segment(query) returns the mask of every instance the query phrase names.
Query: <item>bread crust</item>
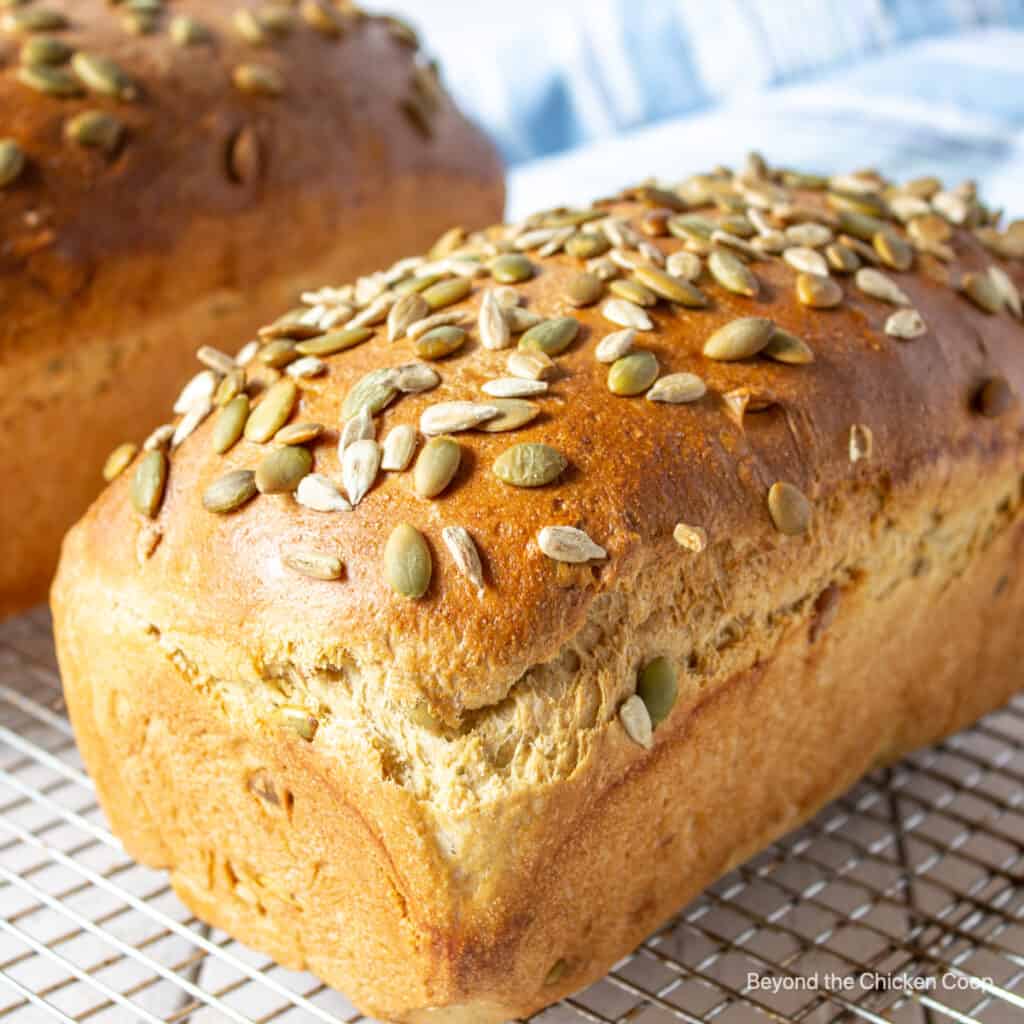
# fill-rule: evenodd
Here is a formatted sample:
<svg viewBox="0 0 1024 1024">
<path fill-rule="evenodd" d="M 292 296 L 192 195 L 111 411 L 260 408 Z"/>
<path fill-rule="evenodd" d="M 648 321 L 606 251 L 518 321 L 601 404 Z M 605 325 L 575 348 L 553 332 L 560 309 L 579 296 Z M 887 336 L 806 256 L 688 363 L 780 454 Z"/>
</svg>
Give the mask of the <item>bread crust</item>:
<svg viewBox="0 0 1024 1024">
<path fill-rule="evenodd" d="M 793 271 L 779 260 L 755 264 L 762 294 L 753 302 L 704 282 L 709 308 L 650 307 L 656 329 L 637 338 L 666 372 L 697 371 L 710 389 L 704 400 L 680 407 L 611 395 L 592 349 L 611 329 L 598 307 L 571 309 L 564 298 L 574 258 L 529 254 L 539 273 L 519 288 L 530 311 L 576 317 L 582 325 L 537 420 L 514 434 L 459 434 L 464 460 L 452 488 L 434 502 L 417 497 L 404 473 L 380 479 L 352 513 L 323 514 L 268 495 L 223 518 L 203 511 L 199 496 L 224 471 L 250 466 L 263 448 L 244 441 L 217 457 L 207 422 L 173 455 L 155 551 L 140 562 L 135 540 L 148 525 L 129 507 L 129 478 L 116 481 L 68 536 L 53 597 L 58 649 L 72 721 L 114 828 L 137 858 L 171 870 L 177 892 L 205 919 L 344 990 L 368 1014 L 398 1021 L 488 1022 L 523 1016 L 594 979 L 715 877 L 802 820 L 872 767 L 973 721 L 1019 688 L 1023 450 L 1018 406 L 978 411 L 978 383 L 999 377 L 1017 395 L 1024 383 L 1020 325 L 1007 314 L 986 315 L 932 273 L 892 274 L 929 327 L 925 337 L 900 342 L 881 331 L 891 309 L 844 282 L 842 307 L 810 311 L 793 300 Z M 305 385 L 296 418 L 332 428 L 313 448 L 316 471 L 338 476 L 336 441 L 344 395 L 368 370 L 410 361 L 410 343 L 377 337 L 332 358 L 328 376 Z M 741 315 L 767 316 L 814 348 L 813 365 L 711 362 L 700 351 L 714 329 Z M 502 373 L 508 352 L 484 350 L 476 341 L 437 366 L 443 380 L 432 392 L 403 396 L 378 416 L 378 437 L 439 401 L 478 397 L 481 383 Z M 631 739 L 618 716 L 642 666 L 661 655 L 680 667 L 679 695 L 648 750 Z M 421 528 L 432 547 L 435 569 L 427 594 L 412 601 L 388 590 L 380 558 L 391 528 L 405 520 Z M 554 445 L 571 467 L 555 487 L 511 490 L 487 471 L 499 452 L 523 439 Z M 584 566 L 557 565 L 537 548 L 537 530 L 551 523 L 582 526 L 610 557 Z M 810 531 L 789 537 L 774 526 L 766 495 L 775 481 L 794 483 L 813 503 Z M 468 527 L 486 566 L 482 596 L 446 557 L 438 537 L 447 524 Z M 300 542 L 342 557 L 342 580 L 309 580 L 282 565 L 282 547 Z M 993 260 L 966 230 L 955 236 L 955 273 L 981 269 Z M 722 396 L 741 386 L 775 401 L 768 410 L 732 419 Z M 280 708 L 301 707 L 320 724 L 309 738 L 279 727 Z M 707 530 L 707 548 L 693 552 L 672 539 L 679 521 Z M 850 461 L 851 426 L 871 428 L 872 456 Z M 647 208 L 628 196 L 604 210 L 635 225 Z M 472 325 L 487 281 L 476 280 L 463 308 Z"/>
<path fill-rule="evenodd" d="M 439 87 L 428 120 L 429 138 L 403 113 L 422 56 L 381 17 L 349 17 L 342 37 L 327 37 L 299 19 L 292 33 L 257 47 L 243 41 L 231 20 L 245 5 L 229 0 L 183 0 L 161 19 L 157 33 L 135 36 L 120 27 L 121 12 L 102 0 L 47 4 L 68 14 L 70 28 L 49 34 L 81 52 L 115 60 L 138 90 L 132 103 L 94 94 L 65 99 L 34 91 L 18 80 L 18 50 L 28 36 L 9 34 L 0 38 L 8 59 L 0 80 L 0 103 L 9 114 L 3 131 L 26 155 L 25 171 L 0 194 L 0 389 L 0 427 L 5 435 L 0 472 L 21 484 L 4 506 L 0 545 L 0 615 L 43 597 L 56 560 L 60 536 L 99 491 L 102 459 L 118 442 L 159 422 L 198 346 L 244 338 L 315 284 L 343 281 L 433 241 L 456 218 L 476 227 L 499 217 L 503 201 L 501 167 L 493 146 L 465 120 Z M 93 109 L 117 116 L 124 125 L 123 141 L 111 154 L 74 144 L 64 136 L 71 119 Z M 247 95 L 231 84 L 235 67 L 255 63 L 279 70 L 286 86 L 278 97 Z M 194 16 L 211 35 L 207 43 L 177 47 L 168 36 L 171 17 Z"/>
</svg>

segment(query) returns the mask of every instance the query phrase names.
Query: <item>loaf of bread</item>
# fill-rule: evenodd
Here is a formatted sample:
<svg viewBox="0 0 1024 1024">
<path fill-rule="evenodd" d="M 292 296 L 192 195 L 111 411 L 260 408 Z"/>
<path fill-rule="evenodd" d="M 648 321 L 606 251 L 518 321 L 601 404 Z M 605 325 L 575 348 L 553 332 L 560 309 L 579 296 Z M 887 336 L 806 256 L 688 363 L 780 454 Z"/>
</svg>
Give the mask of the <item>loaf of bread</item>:
<svg viewBox="0 0 1024 1024">
<path fill-rule="evenodd" d="M 199 346 L 243 338 L 314 284 L 342 282 L 431 243 L 454 221 L 478 228 L 500 217 L 504 197 L 500 165 L 491 144 L 454 109 L 407 25 L 328 0 L 255 4 L 248 0 L 178 0 L 167 6 L 88 0 L 35 0 L 0 4 L 0 105 L 6 114 L 0 130 L 0 422 L 0 473 L 7 484 L 0 514 L 0 616 L 45 596 L 63 534 L 101 489 L 103 458 L 120 436 L 157 423 Z"/>
<path fill-rule="evenodd" d="M 403 261 L 350 287 L 307 293 L 307 305 L 344 311 L 326 333 L 293 312 L 267 326 L 237 359 L 216 355 L 216 412 L 186 413 L 167 429 L 176 438 L 138 454 L 68 536 L 52 598 L 59 655 L 73 727 L 111 823 L 135 858 L 170 871 L 176 892 L 203 919 L 346 992 L 365 1012 L 394 1021 L 491 1022 L 524 1015 L 594 980 L 710 881 L 807 817 L 869 769 L 958 729 L 1006 700 L 1019 685 L 1024 646 L 1022 443 L 1024 223 L 1003 228 L 968 183 L 947 191 L 932 178 L 898 186 L 868 171 L 828 179 L 769 167 L 756 155 L 741 171 L 723 169 L 471 234 L 451 233 L 443 257 Z"/>
</svg>

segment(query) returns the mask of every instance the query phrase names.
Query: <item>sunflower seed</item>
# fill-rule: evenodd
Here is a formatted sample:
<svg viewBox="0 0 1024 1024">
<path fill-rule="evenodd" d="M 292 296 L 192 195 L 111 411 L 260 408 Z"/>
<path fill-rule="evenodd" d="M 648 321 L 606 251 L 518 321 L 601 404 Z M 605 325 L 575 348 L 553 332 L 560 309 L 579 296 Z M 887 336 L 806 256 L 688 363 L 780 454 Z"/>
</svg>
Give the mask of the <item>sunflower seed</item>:
<svg viewBox="0 0 1024 1024">
<path fill-rule="evenodd" d="M 564 526 L 547 526 L 540 530 L 537 537 L 538 545 L 543 554 L 556 561 L 576 564 L 608 557 L 605 549 L 595 543 L 584 531 L 574 527 Z"/>
<path fill-rule="evenodd" d="M 348 392 L 342 406 L 342 415 L 347 419 L 353 417 L 365 406 L 373 416 L 381 411 L 391 403 L 399 392 L 395 382 L 395 370 L 388 368 L 378 368 L 363 376 Z"/>
<path fill-rule="evenodd" d="M 430 406 L 421 414 L 420 431 L 427 436 L 432 436 L 469 430 L 488 420 L 498 416 L 499 408 L 491 403 L 478 403 L 466 401 L 449 401 Z"/>
<path fill-rule="evenodd" d="M 212 37 L 208 29 L 194 18 L 186 15 L 181 15 L 172 19 L 169 28 L 169 33 L 173 42 L 177 45 L 183 47 L 202 44 L 210 41 Z"/>
<path fill-rule="evenodd" d="M 493 398 L 487 403 L 498 409 L 498 415 L 478 425 L 476 429 L 486 432 L 506 432 L 517 429 L 536 418 L 540 413 L 540 407 L 536 404 L 523 399 L 511 398 Z"/>
<path fill-rule="evenodd" d="M 756 296 L 759 289 L 758 279 L 737 256 L 727 250 L 715 250 L 708 256 L 708 269 L 717 283 L 730 292 L 750 297 Z"/>
<path fill-rule="evenodd" d="M 619 718 L 626 733 L 631 740 L 645 749 L 650 750 L 653 746 L 653 728 L 650 715 L 644 702 L 637 694 L 632 694 L 622 705 L 619 711 Z"/>
<path fill-rule="evenodd" d="M 543 486 L 556 480 L 566 469 L 568 462 L 562 453 L 548 445 L 536 443 L 520 443 L 505 450 L 495 461 L 492 468 L 495 475 L 505 483 L 515 487 L 530 488 Z"/>
<path fill-rule="evenodd" d="M 843 296 L 843 291 L 839 284 L 829 277 L 824 277 L 814 273 L 800 272 L 796 280 L 796 291 L 799 301 L 807 307 L 822 309 L 833 308 L 841 303 Z"/>
<path fill-rule="evenodd" d="M 79 51 L 71 59 L 72 67 L 80 79 L 90 91 L 124 100 L 132 100 L 138 97 L 138 89 L 122 68 L 114 61 L 106 57 Z"/>
<path fill-rule="evenodd" d="M 733 361 L 746 359 L 758 354 L 769 342 L 775 330 L 775 324 L 770 320 L 765 318 L 747 317 L 728 322 L 714 332 L 704 344 L 703 353 L 706 357 L 720 361 Z"/>
<path fill-rule="evenodd" d="M 618 359 L 610 367 L 607 378 L 608 391 L 620 396 L 634 396 L 645 392 L 656 380 L 659 370 L 657 359 L 652 353 L 645 351 L 634 351 Z"/>
<path fill-rule="evenodd" d="M 646 394 L 646 398 L 651 401 L 673 404 L 683 404 L 697 401 L 705 395 L 707 390 L 705 383 L 701 378 L 691 373 L 679 372 L 662 377 L 657 380 Z"/>
<path fill-rule="evenodd" d="M 339 461 L 343 456 L 344 450 L 353 443 L 360 440 L 375 440 L 376 434 L 375 424 L 368 408 L 364 405 L 356 414 L 345 423 L 341 433 L 338 445 L 338 451 Z"/>
<path fill-rule="evenodd" d="M 653 323 L 647 313 L 640 307 L 626 300 L 615 298 L 605 302 L 601 310 L 603 316 L 612 323 L 639 331 L 653 330 Z"/>
<path fill-rule="evenodd" d="M 450 311 L 435 314 L 424 319 L 416 322 L 406 329 L 406 335 L 410 340 L 415 341 L 424 334 L 440 326 L 457 325 L 465 319 L 465 314 L 458 311 Z"/>
<path fill-rule="evenodd" d="M 481 342 L 486 349 L 493 350 L 500 350 L 508 347 L 511 343 L 511 331 L 503 308 L 493 290 L 487 290 L 482 297 L 478 317 L 478 330 Z"/>
<path fill-rule="evenodd" d="M 555 374 L 557 370 L 556 364 L 549 356 L 542 352 L 534 351 L 521 352 L 517 350 L 509 354 L 507 362 L 508 372 L 513 376 L 528 380 L 550 380 Z"/>
<path fill-rule="evenodd" d="M 636 335 L 633 329 L 628 328 L 612 333 L 604 337 L 595 348 L 595 357 L 600 363 L 612 364 L 632 351 Z"/>
<path fill-rule="evenodd" d="M 173 424 L 164 424 L 155 428 L 144 441 L 142 446 L 144 451 L 167 448 L 174 434 L 175 428 Z"/>
<path fill-rule="evenodd" d="M 381 469 L 389 471 L 404 471 L 410 462 L 415 449 L 417 436 L 415 428 L 406 424 L 394 427 L 387 435 L 383 443 Z"/>
<path fill-rule="evenodd" d="M 84 90 L 79 80 L 69 71 L 63 68 L 45 65 L 23 65 L 16 71 L 16 76 L 21 83 L 38 92 L 53 96 L 64 98 L 76 97 L 82 95 Z"/>
<path fill-rule="evenodd" d="M 323 357 L 333 355 L 351 348 L 364 342 L 373 336 L 373 332 L 370 328 L 363 326 L 350 326 L 338 332 L 325 334 L 321 336 L 299 341 L 295 346 L 295 351 L 300 355 Z"/>
<path fill-rule="evenodd" d="M 985 379 L 975 393 L 973 404 L 976 411 L 987 418 L 995 418 L 1005 413 L 1014 403 L 1015 399 L 1012 391 L 1006 379 L 1000 376 Z"/>
<path fill-rule="evenodd" d="M 692 253 L 681 250 L 668 255 L 666 263 L 666 270 L 672 277 L 677 278 L 693 283 L 699 279 L 702 271 L 702 264 L 699 256 Z"/>
<path fill-rule="evenodd" d="M 196 352 L 197 359 L 206 366 L 219 374 L 226 375 L 235 371 L 236 364 L 233 358 L 215 347 L 203 344 Z"/>
<path fill-rule="evenodd" d="M 121 474 L 132 462 L 139 450 L 138 445 L 130 442 L 126 442 L 119 445 L 110 453 L 105 461 L 102 472 L 103 478 L 106 482 L 111 482 Z"/>
<path fill-rule="evenodd" d="M 247 440 L 258 443 L 267 443 L 287 421 L 291 416 L 298 397 L 298 389 L 293 380 L 281 378 L 269 387 L 256 407 L 252 410 L 244 427 L 244 435 Z"/>
<path fill-rule="evenodd" d="M 23 152 L 16 142 L 10 139 L 2 139 L 0 143 L 0 189 L 8 187 L 19 178 L 25 168 L 25 157 Z"/>
<path fill-rule="evenodd" d="M 149 518 L 155 518 L 162 502 L 165 490 L 169 465 L 166 454 L 160 449 L 153 449 L 146 452 L 139 461 L 132 482 L 132 503 L 137 512 Z"/>
<path fill-rule="evenodd" d="M 192 405 L 177 425 L 171 438 L 170 445 L 172 449 L 181 445 L 205 420 L 213 410 L 213 401 L 209 398 L 203 398 Z"/>
<path fill-rule="evenodd" d="M 323 474 L 311 473 L 299 480 L 294 499 L 301 505 L 312 510 L 326 513 L 350 511 L 351 506 L 332 481 Z"/>
<path fill-rule="evenodd" d="M 403 296 L 392 305 L 388 313 L 387 322 L 387 332 L 388 340 L 392 342 L 402 337 L 409 326 L 429 315 L 429 307 L 421 295 L 414 291 Z"/>
<path fill-rule="evenodd" d="M 798 488 L 786 482 L 776 482 L 770 488 L 768 494 L 768 507 L 773 522 L 777 530 L 786 535 L 798 535 L 808 531 L 812 512 L 811 505 L 806 497 Z"/>
<path fill-rule="evenodd" d="M 403 393 L 421 393 L 432 389 L 440 383 L 441 378 L 435 369 L 424 363 L 418 362 L 414 362 L 399 365 L 391 369 L 391 381 L 396 388 Z"/>
<path fill-rule="evenodd" d="M 776 326 L 769 341 L 761 351 L 760 355 L 781 363 L 792 365 L 805 365 L 814 361 L 813 351 L 802 339 Z"/>
<path fill-rule="evenodd" d="M 287 365 L 286 374 L 295 379 L 308 379 L 325 373 L 328 365 L 322 360 L 314 356 L 304 356 Z"/>
<path fill-rule="evenodd" d="M 604 290 L 604 282 L 594 274 L 584 271 L 576 274 L 565 284 L 565 298 L 572 306 L 583 307 L 594 304 L 602 297 Z"/>
<path fill-rule="evenodd" d="M 236 510 L 256 496 L 258 492 L 255 474 L 250 470 L 235 470 L 225 474 L 208 486 L 202 495 L 202 502 L 205 509 L 211 512 L 225 514 Z"/>
<path fill-rule="evenodd" d="M 673 530 L 673 538 L 678 545 L 694 553 L 700 553 L 705 550 L 708 540 L 707 532 L 703 528 L 682 523 L 678 523 Z"/>
<path fill-rule="evenodd" d="M 685 278 L 677 278 L 659 268 L 640 265 L 635 270 L 635 275 L 639 282 L 659 297 L 687 308 L 702 308 L 707 305 L 707 297 Z M 627 323 L 621 326 L 632 326 Z"/>
<path fill-rule="evenodd" d="M 257 64 L 243 64 L 236 66 L 232 74 L 232 79 L 235 86 L 239 91 L 251 95 L 267 97 L 275 97 L 281 95 L 285 90 L 285 84 L 284 77 L 278 69 L 267 65 Z"/>
<path fill-rule="evenodd" d="M 414 599 L 421 597 L 428 589 L 432 574 L 432 561 L 429 548 L 423 535 L 408 523 L 400 523 L 391 533 L 386 544 L 384 553 L 385 575 L 391 587 L 399 594 Z"/>
<path fill-rule="evenodd" d="M 855 282 L 858 288 L 866 295 L 895 305 L 904 306 L 910 305 L 910 299 L 902 289 L 891 279 L 881 272 L 873 268 L 866 267 L 858 270 L 855 276 Z"/>
<path fill-rule="evenodd" d="M 351 504 L 354 508 L 372 487 L 377 477 L 381 460 L 381 447 L 375 440 L 365 439 L 354 442 L 345 449 L 342 458 L 342 484 Z"/>
<path fill-rule="evenodd" d="M 917 310 L 909 308 L 899 310 L 888 317 L 884 326 L 884 331 L 889 336 L 904 340 L 909 340 L 917 338 L 923 335 L 927 332 L 926 324 Z"/>
<path fill-rule="evenodd" d="M 447 436 L 431 437 L 424 446 L 417 459 L 413 474 L 413 487 L 421 497 L 430 498 L 436 497 L 445 490 L 457 472 L 461 461 L 462 448 L 457 441 Z"/>
<path fill-rule="evenodd" d="M 907 271 L 912 267 L 914 258 L 913 248 L 899 236 L 890 230 L 883 230 L 875 233 L 872 240 L 873 246 L 883 264 L 892 269 L 899 271 Z"/>
<path fill-rule="evenodd" d="M 471 583 L 476 589 L 479 596 L 483 596 L 485 586 L 481 561 L 477 547 L 467 530 L 460 526 L 448 526 L 443 529 L 442 538 L 458 569 Z"/>
<path fill-rule="evenodd" d="M 873 434 L 870 428 L 862 424 L 853 424 L 850 429 L 849 446 L 849 461 L 854 464 L 862 460 L 870 459 L 873 451 Z"/>
<path fill-rule="evenodd" d="M 659 297 L 652 291 L 637 280 L 631 279 L 616 279 L 609 283 L 608 289 L 613 295 L 642 307 L 650 307 L 656 305 Z"/>
<path fill-rule="evenodd" d="M 970 207 L 964 198 L 952 192 L 940 191 L 932 196 L 931 201 L 932 207 L 947 220 L 956 225 L 964 225 L 970 213 Z"/>
<path fill-rule="evenodd" d="M 937 214 L 927 213 L 925 215 L 913 218 L 907 226 L 908 233 L 914 242 L 929 244 L 949 242 L 953 235 L 953 230 L 948 221 Z"/>
<path fill-rule="evenodd" d="M 499 286 L 489 290 L 501 308 L 506 309 L 518 306 L 521 298 L 520 294 L 514 287 L 508 286 Z"/>
<path fill-rule="evenodd" d="M 331 581 L 340 579 L 344 572 L 344 564 L 340 558 L 308 547 L 291 546 L 281 551 L 282 563 L 290 569 L 304 576 L 320 580 Z M 308 741 L 312 740 L 317 728 L 317 719 L 303 709 L 284 706 L 276 709 L 275 716 L 281 722 L 283 712 L 287 717 L 282 723 L 293 729 L 304 739 Z"/>
<path fill-rule="evenodd" d="M 801 248 L 817 249 L 827 245 L 833 240 L 832 230 L 825 225 L 809 221 L 792 225 L 786 228 L 785 233 L 787 240 L 794 246 Z"/>
<path fill-rule="evenodd" d="M 482 387 L 482 391 L 490 396 L 506 398 L 527 397 L 547 392 L 549 386 L 546 382 L 515 377 L 507 377 L 486 381 Z"/>
<path fill-rule="evenodd" d="M 435 328 L 418 338 L 415 343 L 415 351 L 420 358 L 435 360 L 443 358 L 454 353 L 464 345 L 468 338 L 467 332 L 460 327 L 448 325 Z"/>
<path fill-rule="evenodd" d="M 518 346 L 521 351 L 539 351 L 550 356 L 558 355 L 565 351 L 576 337 L 580 323 L 572 317 L 561 317 L 540 322 L 527 330 L 519 340 Z"/>
<path fill-rule="evenodd" d="M 1018 288 L 1002 268 L 993 264 L 988 268 L 988 274 L 995 288 L 1006 307 L 1020 320 L 1024 316 L 1021 294 Z"/>
<path fill-rule="evenodd" d="M 971 272 L 963 275 L 960 286 L 962 291 L 979 309 L 988 314 L 996 314 L 1001 310 L 1003 303 L 1003 297 L 999 289 L 991 277 L 987 272 Z"/>
<path fill-rule="evenodd" d="M 246 367 L 254 359 L 260 348 L 260 341 L 254 339 L 246 343 L 235 356 L 236 365 L 240 367 Z"/>
</svg>

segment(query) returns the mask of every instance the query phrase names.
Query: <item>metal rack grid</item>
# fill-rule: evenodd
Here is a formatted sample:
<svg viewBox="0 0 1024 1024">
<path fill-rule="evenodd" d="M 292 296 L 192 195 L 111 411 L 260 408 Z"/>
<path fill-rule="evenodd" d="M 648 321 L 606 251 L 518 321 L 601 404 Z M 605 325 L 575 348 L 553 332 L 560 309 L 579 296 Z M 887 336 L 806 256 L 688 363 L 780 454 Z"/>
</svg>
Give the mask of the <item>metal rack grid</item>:
<svg viewBox="0 0 1024 1024">
<path fill-rule="evenodd" d="M 1024 1022 L 1024 696 L 968 731 L 868 778 L 810 822 L 716 884 L 592 987 L 535 1017 L 544 1024 L 690 1024 L 770 1021 L 823 1022 Z M 366 1020 L 342 997 L 307 975 L 290 972 L 197 921 L 174 897 L 163 874 L 134 865 L 108 830 L 78 756 L 62 702 L 47 616 L 42 610 L 0 625 L 0 1022 L 136 1022 L 294 1024 Z"/>
</svg>

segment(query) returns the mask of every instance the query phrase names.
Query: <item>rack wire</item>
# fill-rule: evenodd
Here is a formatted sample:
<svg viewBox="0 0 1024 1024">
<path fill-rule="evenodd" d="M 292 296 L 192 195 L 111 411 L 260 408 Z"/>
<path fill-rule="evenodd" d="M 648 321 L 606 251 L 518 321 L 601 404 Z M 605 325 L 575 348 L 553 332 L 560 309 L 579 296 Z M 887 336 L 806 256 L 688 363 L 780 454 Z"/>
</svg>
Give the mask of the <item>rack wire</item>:
<svg viewBox="0 0 1024 1024">
<path fill-rule="evenodd" d="M 870 776 L 808 824 L 721 880 L 589 989 L 537 1015 L 536 1024 L 741 1024 L 763 1022 L 907 1024 L 1022 1024 L 1024 1012 L 1024 695 L 966 732 Z M 345 999 L 307 975 L 289 972 L 198 921 L 177 901 L 163 874 L 135 865 L 109 831 L 76 750 L 61 696 L 48 616 L 41 609 L 0 625 L 0 1021 L 177 1024 L 357 1024 L 366 1020 Z"/>
</svg>

